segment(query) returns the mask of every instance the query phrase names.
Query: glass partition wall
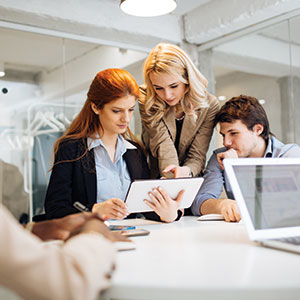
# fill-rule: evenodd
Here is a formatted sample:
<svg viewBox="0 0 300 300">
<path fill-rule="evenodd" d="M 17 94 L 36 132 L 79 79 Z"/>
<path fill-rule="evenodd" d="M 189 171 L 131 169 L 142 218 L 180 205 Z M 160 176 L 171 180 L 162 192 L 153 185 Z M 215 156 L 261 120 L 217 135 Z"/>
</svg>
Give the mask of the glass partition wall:
<svg viewBox="0 0 300 300">
<path fill-rule="evenodd" d="M 220 98 L 222 103 L 232 97 L 242 94 L 253 96 L 260 100 L 266 111 L 270 122 L 270 127 L 273 134 L 285 143 L 296 143 L 300 144 L 300 122 L 298 116 L 300 112 L 300 39 L 299 31 L 300 29 L 300 17 L 295 17 L 290 19 L 241 37 L 213 48 L 214 68 L 216 80 L 216 93 Z M 217 144 L 223 144 L 220 136 Z"/>
<path fill-rule="evenodd" d="M 53 145 L 79 111 L 86 99 L 86 94 L 90 84 L 97 72 L 106 68 L 115 67 L 128 69 L 137 79 L 141 84 L 141 65 L 145 55 L 144 53 L 73 40 L 16 30 L 0 28 L 0 42 L 1 46 L 0 61 L 0 67 L 3 66 L 5 74 L 0 80 L 0 158 L 1 166 L 0 170 L 3 174 L 3 195 L 0 200 L 13 211 L 18 207 L 14 214 L 19 219 L 23 213 L 32 216 L 43 213 L 44 200 L 53 160 Z M 136 122 L 132 121 L 131 128 L 136 134 L 140 134 L 140 125 L 136 117 Z M 19 199 L 17 206 L 14 199 Z"/>
<path fill-rule="evenodd" d="M 13 202 L 18 199 L 18 208 L 14 215 L 18 218 L 22 217 L 22 213 L 32 216 L 43 212 L 43 205 L 53 157 L 52 150 L 54 141 L 60 136 L 79 109 L 80 103 L 85 100 L 80 93 L 87 88 L 91 75 L 87 74 L 85 80 L 79 81 L 67 76 L 67 72 L 69 67 L 95 49 L 96 45 L 33 33 L 1 28 L 0 33 L 1 48 L 0 61 L 5 73 L 0 79 L 0 157 L 2 166 L 3 190 L 2 201 L 14 212 L 16 206 Z M 14 196 L 9 198 L 9 194 Z"/>
</svg>

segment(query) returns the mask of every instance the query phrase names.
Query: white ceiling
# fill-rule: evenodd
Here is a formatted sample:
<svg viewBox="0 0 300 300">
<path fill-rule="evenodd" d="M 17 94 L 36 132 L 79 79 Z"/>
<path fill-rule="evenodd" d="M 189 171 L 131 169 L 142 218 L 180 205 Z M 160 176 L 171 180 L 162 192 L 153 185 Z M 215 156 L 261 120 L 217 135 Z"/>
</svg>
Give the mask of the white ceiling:
<svg viewBox="0 0 300 300">
<path fill-rule="evenodd" d="M 170 14 L 173 14 L 179 16 L 181 16 L 192 11 L 197 8 L 212 1 L 213 0 L 176 0 L 177 2 L 177 6 L 175 10 Z M 120 2 L 117 0 L 113 0 L 118 2 Z"/>
<path fill-rule="evenodd" d="M 79 38 L 107 45 L 116 46 L 148 52 L 152 47 L 160 41 L 164 41 L 179 44 L 185 41 L 197 45 L 201 45 L 210 41 L 266 21 L 278 16 L 283 16 L 300 8 L 300 1 L 290 0 L 183 0 L 177 0 L 178 6 L 175 11 L 168 15 L 151 18 L 143 18 L 131 16 L 122 12 L 119 7 L 120 0 L 50 0 L 27 0 L 25 6 L 23 0 L 0 0 L 0 26 L 9 26 L 16 24 L 21 28 L 38 31 L 42 31 L 62 36 L 71 35 L 75 38 Z"/>
<path fill-rule="evenodd" d="M 1 56 L 0 61 L 4 62 L 7 71 L 11 76 L 6 78 L 7 80 L 13 77 L 20 81 L 22 75 L 24 80 L 34 80 L 35 75 L 42 71 L 46 72 L 50 72 L 63 64 L 63 56 L 66 63 L 78 58 L 102 46 L 84 41 L 73 40 L 39 34 L 4 28 L 0 28 L 0 34 Z M 216 52 L 224 54 L 224 50 L 227 56 L 225 63 L 224 60 L 224 55 L 216 62 L 217 76 L 223 75 L 226 68 L 230 71 L 235 70 L 244 70 L 244 65 L 248 65 L 249 53 L 247 49 L 251 44 L 247 45 L 242 38 L 231 41 L 215 48 Z M 290 40 L 295 47 L 300 45 L 300 35 L 298 34 L 300 27 L 300 18 L 294 18 L 290 25 L 286 21 L 274 26 L 262 30 L 252 35 L 257 35 L 261 37 L 261 41 L 263 40 L 270 44 L 275 41 L 286 43 L 288 44 Z M 256 67 L 257 73 L 273 72 L 273 68 L 264 68 L 261 62 L 264 50 L 268 53 L 269 49 L 265 47 L 261 50 L 261 54 L 256 56 L 258 64 L 251 64 Z M 238 63 L 237 56 L 242 56 L 244 61 L 242 68 Z M 235 54 L 230 58 L 228 53 Z M 264 72 L 259 71 L 259 65 Z M 254 70 L 247 70 L 252 73 Z M 62 54 L 65 50 L 65 56 Z M 241 47 L 246 48 L 244 51 Z"/>
<path fill-rule="evenodd" d="M 30 80 L 34 79 L 35 75 L 42 71 L 48 72 L 62 65 L 63 61 L 63 51 L 65 51 L 64 62 L 69 62 L 100 46 L 91 42 L 98 42 L 96 39 L 89 42 L 83 37 L 84 42 L 79 40 L 65 39 L 56 36 L 50 36 L 54 33 L 49 31 L 49 35 L 40 34 L 35 32 L 48 33 L 47 31 L 37 30 L 33 27 L 29 28 L 22 26 L 20 28 L 26 30 L 32 29 L 34 32 L 22 31 L 10 28 L 15 28 L 19 29 L 19 24 L 15 24 L 5 23 L 6 28 L 2 28 L 0 23 L 0 42 L 1 48 L 0 61 L 4 63 L 9 76 L 3 79 L 8 80 L 12 78 Z M 211 1 L 210 0 L 177 0 L 177 8 L 171 14 L 177 18 Z M 117 14 L 117 21 L 121 16 L 124 17 L 124 13 L 119 8 L 120 0 L 96 0 L 100 3 L 113 14 Z M 23 11 L 18 5 L 18 1 L 10 0 L 11 8 L 9 11 L 13 17 L 16 13 L 16 6 L 21 12 L 18 16 L 19 23 L 26 23 L 26 10 Z M 38 10 L 43 6 L 37 6 L 37 1 L 32 1 L 32 5 L 36 5 L 31 12 L 38 16 Z M 45 27 L 46 17 L 41 14 L 39 17 L 42 19 L 41 28 Z M 142 19 L 132 17 L 125 15 L 132 21 L 140 20 Z M 1 15 L 1 3 L 4 7 L 6 1 L 0 0 L 0 17 Z M 90 3 L 92 7 L 94 0 L 85 0 L 86 4 Z M 72 10 L 75 15 L 79 13 L 75 11 L 77 7 L 73 7 Z M 67 31 L 67 28 L 60 27 L 59 30 Z M 113 40 L 110 44 L 118 46 Z M 122 47 L 122 42 L 118 45 Z M 111 34 L 113 36 L 113 29 Z M 41 0 L 40 3 L 44 2 Z M 57 33 L 58 36 L 61 34 Z"/>
</svg>

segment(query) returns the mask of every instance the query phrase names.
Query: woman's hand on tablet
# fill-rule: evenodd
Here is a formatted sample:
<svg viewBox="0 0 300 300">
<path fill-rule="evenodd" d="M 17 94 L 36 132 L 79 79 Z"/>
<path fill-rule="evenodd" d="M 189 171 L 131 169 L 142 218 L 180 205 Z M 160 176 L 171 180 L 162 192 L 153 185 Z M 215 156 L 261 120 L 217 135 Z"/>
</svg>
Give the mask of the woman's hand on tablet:
<svg viewBox="0 0 300 300">
<path fill-rule="evenodd" d="M 110 199 L 104 202 L 95 204 L 92 209 L 93 212 L 97 212 L 106 217 L 110 219 L 118 219 L 120 220 L 125 218 L 129 213 L 128 213 L 126 205 L 121 199 L 117 198 L 110 198 Z"/>
<path fill-rule="evenodd" d="M 161 220 L 165 222 L 172 222 L 177 219 L 178 212 L 184 191 L 185 190 L 181 190 L 178 194 L 176 198 L 177 199 L 172 199 L 164 189 L 160 187 L 156 188 L 155 188 L 150 192 L 148 193 L 151 200 L 152 201 L 150 201 L 146 199 L 144 200 L 147 205 L 155 212 L 159 215 Z"/>
</svg>

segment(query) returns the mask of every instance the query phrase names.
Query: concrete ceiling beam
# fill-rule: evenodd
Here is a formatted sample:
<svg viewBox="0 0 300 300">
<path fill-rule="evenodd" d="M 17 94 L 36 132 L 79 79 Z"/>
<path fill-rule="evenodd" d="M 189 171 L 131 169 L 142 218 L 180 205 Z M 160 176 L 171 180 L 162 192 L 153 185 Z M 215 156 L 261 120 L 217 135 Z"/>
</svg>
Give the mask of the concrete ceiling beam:
<svg viewBox="0 0 300 300">
<path fill-rule="evenodd" d="M 285 14 L 300 8 L 300 1 L 296 0 L 215 0 L 212 1 L 194 10 L 183 16 L 184 30 L 184 35 L 187 42 L 194 44 L 200 45 L 207 42 L 246 28 L 265 21 L 283 14 Z"/>
<path fill-rule="evenodd" d="M 246 36 L 228 43 L 218 46 L 214 48 L 214 64 L 220 67 L 226 68 L 238 71 L 243 71 L 249 73 L 265 75 L 267 76 L 280 77 L 289 75 L 291 70 L 290 67 L 291 62 L 290 51 L 291 50 L 293 65 L 293 71 L 294 75 L 300 75 L 300 57 L 296 54 L 300 52 L 300 46 L 294 44 L 290 45 L 285 42 L 259 34 Z"/>
</svg>

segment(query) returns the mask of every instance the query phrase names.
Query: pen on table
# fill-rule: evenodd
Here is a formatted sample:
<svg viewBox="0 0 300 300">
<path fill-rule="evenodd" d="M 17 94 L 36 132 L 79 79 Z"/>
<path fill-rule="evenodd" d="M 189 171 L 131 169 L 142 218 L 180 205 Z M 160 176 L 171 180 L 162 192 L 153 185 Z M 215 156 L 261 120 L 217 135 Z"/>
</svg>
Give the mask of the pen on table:
<svg viewBox="0 0 300 300">
<path fill-rule="evenodd" d="M 83 204 L 77 201 L 73 203 L 73 206 L 78 210 L 82 212 L 90 212 L 90 209 Z M 110 225 L 109 222 L 104 220 L 103 218 L 102 220 L 107 227 L 111 226 Z"/>
</svg>

